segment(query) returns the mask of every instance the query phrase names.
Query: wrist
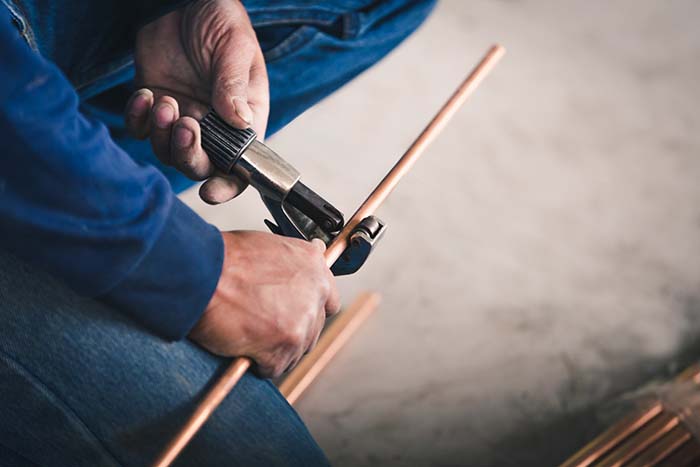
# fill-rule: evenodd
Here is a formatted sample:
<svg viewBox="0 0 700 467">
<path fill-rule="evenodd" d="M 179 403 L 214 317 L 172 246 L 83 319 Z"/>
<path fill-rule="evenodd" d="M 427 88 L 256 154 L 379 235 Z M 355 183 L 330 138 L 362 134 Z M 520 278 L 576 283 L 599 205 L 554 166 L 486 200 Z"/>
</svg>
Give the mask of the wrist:
<svg viewBox="0 0 700 467">
<path fill-rule="evenodd" d="M 227 273 L 231 268 L 232 259 L 230 254 L 233 249 L 233 242 L 231 233 L 219 231 L 219 234 L 221 238 L 223 247 L 222 260 L 218 281 L 209 301 L 199 319 L 192 328 L 189 337 L 196 338 L 209 332 L 208 330 L 211 323 L 215 321 L 214 315 L 216 315 L 220 309 L 224 307 L 227 300 L 226 296 L 230 296 L 231 279 Z"/>
</svg>

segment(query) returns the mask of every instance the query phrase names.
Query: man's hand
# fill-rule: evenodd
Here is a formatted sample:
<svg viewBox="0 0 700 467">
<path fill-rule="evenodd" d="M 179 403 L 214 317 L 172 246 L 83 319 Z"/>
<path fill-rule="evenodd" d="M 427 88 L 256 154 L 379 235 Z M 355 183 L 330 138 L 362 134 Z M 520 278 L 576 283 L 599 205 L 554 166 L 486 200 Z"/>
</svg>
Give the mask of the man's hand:
<svg viewBox="0 0 700 467">
<path fill-rule="evenodd" d="M 225 257 L 221 276 L 215 292 L 203 316 L 190 333 L 190 338 L 215 354 L 226 356 L 248 356 L 256 362 L 258 374 L 265 377 L 276 377 L 296 365 L 303 355 L 315 346 L 327 316 L 335 314 L 340 308 L 340 301 L 334 278 L 324 262 L 325 245 L 319 239 L 309 242 L 266 233 L 237 231 L 224 233 Z"/>
<path fill-rule="evenodd" d="M 243 5 L 237 0 L 198 0 L 143 27 L 137 37 L 135 57 L 137 91 L 130 98 L 126 111 L 127 127 L 134 136 L 141 139 L 150 138 L 154 152 L 163 163 L 174 166 L 194 180 L 207 180 L 200 189 L 200 195 L 204 201 L 215 204 L 227 201 L 238 195 L 245 187 L 243 181 L 217 173 L 201 147 L 200 128 L 198 122 L 211 106 L 230 124 L 241 129 L 252 127 L 261 140 L 264 136 L 269 109 L 269 89 L 264 59 L 254 31 Z"/>
</svg>

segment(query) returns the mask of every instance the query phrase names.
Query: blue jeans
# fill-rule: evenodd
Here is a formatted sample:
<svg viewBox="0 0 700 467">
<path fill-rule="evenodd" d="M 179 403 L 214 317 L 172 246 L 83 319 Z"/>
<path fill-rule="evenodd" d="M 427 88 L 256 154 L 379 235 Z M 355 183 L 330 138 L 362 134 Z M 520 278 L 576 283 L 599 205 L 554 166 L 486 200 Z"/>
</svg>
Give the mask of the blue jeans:
<svg viewBox="0 0 700 467">
<path fill-rule="evenodd" d="M 0 251 L 0 466 L 90 466 L 147 465 L 181 425 L 208 387 L 229 362 L 204 351 L 187 340 L 170 344 L 150 335 L 122 315 L 93 300 L 81 298 L 45 274 Z M 274 133 L 310 106 L 322 99 L 385 55 L 420 24 L 432 7 L 433 1 L 392 0 L 381 2 L 367 0 L 318 2 L 291 0 L 281 2 L 244 1 L 266 56 L 271 88 L 270 133 Z M 115 39 L 115 32 L 129 29 L 117 23 L 123 20 L 123 2 L 86 2 L 78 7 L 36 6 L 44 2 L 0 0 L 10 8 L 30 44 L 62 67 L 81 95 L 84 112 L 106 123 L 114 138 L 138 161 L 158 165 L 148 144 L 127 138 L 120 115 L 132 87 L 133 69 L 128 46 Z M 176 465 L 266 465 L 304 466 L 327 465 L 327 460 L 297 415 L 269 381 L 247 374 L 183 453 Z M 162 166 L 176 191 L 190 185 L 189 180 Z M 109 22 L 102 24 L 80 22 L 75 13 Z"/>
</svg>

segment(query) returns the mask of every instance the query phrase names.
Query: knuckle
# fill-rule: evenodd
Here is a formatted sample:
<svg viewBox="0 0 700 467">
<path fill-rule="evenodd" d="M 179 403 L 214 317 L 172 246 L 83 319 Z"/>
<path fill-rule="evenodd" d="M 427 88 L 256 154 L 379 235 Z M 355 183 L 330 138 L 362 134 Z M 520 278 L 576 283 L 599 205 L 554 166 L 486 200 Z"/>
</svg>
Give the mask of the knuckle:
<svg viewBox="0 0 700 467">
<path fill-rule="evenodd" d="M 259 373 L 267 377 L 276 377 L 279 367 L 282 366 L 283 362 L 281 362 L 279 358 L 275 358 L 271 355 L 264 355 L 266 356 L 259 357 L 256 361 L 259 371 Z"/>
<path fill-rule="evenodd" d="M 319 247 L 312 243 L 306 242 L 307 243 L 304 247 L 303 254 L 304 252 L 304 262 L 308 264 L 311 269 L 317 270 L 325 266 L 325 262 L 324 257 L 319 248 Z"/>
<path fill-rule="evenodd" d="M 255 53 L 258 47 L 258 43 L 254 31 L 245 29 L 235 31 L 231 38 L 232 42 L 235 42 L 235 48 L 240 57 L 244 57 L 247 59 Z"/>
<path fill-rule="evenodd" d="M 275 378 L 283 374 L 288 366 L 287 359 L 280 357 L 277 358 L 264 365 L 267 375 L 272 378 Z"/>
<path fill-rule="evenodd" d="M 287 333 L 285 341 L 290 347 L 295 348 L 300 347 L 303 343 L 304 338 L 304 334 L 297 328 L 292 330 Z"/>
<path fill-rule="evenodd" d="M 331 284 L 327 277 L 323 280 L 319 282 L 320 286 L 320 290 L 321 294 L 325 297 L 328 297 L 330 294 L 332 289 Z"/>
<path fill-rule="evenodd" d="M 276 378 L 281 376 L 285 371 L 287 366 L 279 365 L 272 368 L 270 375 L 271 378 Z"/>
<path fill-rule="evenodd" d="M 315 347 L 317 346 L 318 340 L 319 339 L 315 338 L 310 344 L 305 352 L 308 353 L 312 352 Z M 315 336 L 317 337 L 319 336 Z"/>
<path fill-rule="evenodd" d="M 315 346 L 316 342 L 317 342 L 325 323 L 325 313 L 321 312 L 318 328 L 314 330 L 310 340 L 310 347 L 311 347 Z"/>
<path fill-rule="evenodd" d="M 238 75 L 240 76 L 223 76 L 218 79 L 218 83 L 219 87 L 227 93 L 236 92 L 247 87 L 248 81 L 245 77 Z"/>
<path fill-rule="evenodd" d="M 283 337 L 283 341 L 291 350 L 297 349 L 304 344 L 306 334 L 306 328 L 300 322 L 296 324 L 288 327 L 284 330 Z"/>
<path fill-rule="evenodd" d="M 274 367 L 261 365 L 262 364 L 258 364 L 258 375 L 264 378 L 275 378 L 276 376 L 274 373 Z"/>
<path fill-rule="evenodd" d="M 176 99 L 168 95 L 160 96 L 157 100 L 157 105 L 169 105 L 176 109 L 178 108 L 178 104 Z"/>
</svg>

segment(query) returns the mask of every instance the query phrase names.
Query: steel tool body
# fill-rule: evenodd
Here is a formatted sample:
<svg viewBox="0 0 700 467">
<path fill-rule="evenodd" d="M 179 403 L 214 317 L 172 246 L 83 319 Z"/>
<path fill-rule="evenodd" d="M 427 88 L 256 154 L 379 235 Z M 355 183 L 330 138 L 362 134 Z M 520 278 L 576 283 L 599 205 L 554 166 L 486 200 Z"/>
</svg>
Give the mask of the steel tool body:
<svg viewBox="0 0 700 467">
<path fill-rule="evenodd" d="M 308 240 L 319 238 L 329 245 L 344 226 L 343 214 L 331 204 L 301 182 L 299 173 L 294 167 L 257 139 L 254 131 L 250 128 L 242 130 L 231 127 L 212 110 L 201 120 L 202 145 L 208 156 L 220 171 L 237 176 L 251 185 L 259 192 L 274 221 L 266 221 L 267 226 L 276 234 Z M 384 232 L 384 222 L 373 216 L 369 215 L 356 225 L 352 234 L 353 239 L 339 259 L 329 266 L 335 275 L 351 274 L 359 269 L 366 260 L 374 246 Z"/>
</svg>

